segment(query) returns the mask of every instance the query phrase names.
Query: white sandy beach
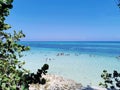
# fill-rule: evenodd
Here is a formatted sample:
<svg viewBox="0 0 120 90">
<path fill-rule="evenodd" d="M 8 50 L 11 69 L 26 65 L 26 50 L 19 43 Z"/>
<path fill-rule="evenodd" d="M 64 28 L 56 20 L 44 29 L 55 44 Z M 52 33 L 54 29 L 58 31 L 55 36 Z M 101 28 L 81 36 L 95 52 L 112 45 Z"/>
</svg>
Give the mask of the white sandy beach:
<svg viewBox="0 0 120 90">
<path fill-rule="evenodd" d="M 47 81 L 45 85 L 33 84 L 30 85 L 29 90 L 107 90 L 107 89 L 99 87 L 93 86 L 89 86 L 85 87 L 81 85 L 83 84 L 79 83 L 76 83 L 74 80 L 66 79 L 60 76 L 54 75 L 49 75 L 51 74 L 43 76 L 46 80 Z"/>
</svg>

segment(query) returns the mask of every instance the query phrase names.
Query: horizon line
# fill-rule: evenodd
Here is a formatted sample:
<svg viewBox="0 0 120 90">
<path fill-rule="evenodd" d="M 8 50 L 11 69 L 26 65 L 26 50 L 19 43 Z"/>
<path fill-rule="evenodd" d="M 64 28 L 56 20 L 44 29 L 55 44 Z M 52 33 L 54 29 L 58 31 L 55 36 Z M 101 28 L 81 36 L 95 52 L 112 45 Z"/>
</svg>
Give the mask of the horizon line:
<svg viewBox="0 0 120 90">
<path fill-rule="evenodd" d="M 78 42 L 76 41 L 80 42 L 78 41 L 83 42 L 120 42 L 120 41 L 116 40 L 19 40 L 22 41 L 39 41 L 43 42 L 41 41 L 46 42 Z"/>
</svg>

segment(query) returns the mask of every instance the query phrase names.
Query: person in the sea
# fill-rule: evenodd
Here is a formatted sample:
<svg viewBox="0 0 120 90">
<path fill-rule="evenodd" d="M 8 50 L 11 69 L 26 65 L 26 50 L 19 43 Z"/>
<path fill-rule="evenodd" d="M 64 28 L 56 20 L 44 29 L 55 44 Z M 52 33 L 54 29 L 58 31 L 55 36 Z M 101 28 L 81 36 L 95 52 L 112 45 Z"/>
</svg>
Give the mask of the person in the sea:
<svg viewBox="0 0 120 90">
<path fill-rule="evenodd" d="M 64 56 L 64 53 L 58 53 L 57 56 Z"/>
</svg>

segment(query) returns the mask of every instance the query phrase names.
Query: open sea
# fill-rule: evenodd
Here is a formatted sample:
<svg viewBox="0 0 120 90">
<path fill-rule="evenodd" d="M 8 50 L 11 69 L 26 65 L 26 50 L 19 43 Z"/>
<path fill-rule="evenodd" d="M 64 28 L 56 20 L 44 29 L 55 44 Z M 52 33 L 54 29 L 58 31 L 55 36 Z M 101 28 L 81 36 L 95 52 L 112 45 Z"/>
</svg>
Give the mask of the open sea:
<svg viewBox="0 0 120 90">
<path fill-rule="evenodd" d="M 32 47 L 31 48 L 31 50 L 23 53 L 25 55 L 19 60 L 22 60 L 26 62 L 25 66 L 24 67 L 30 70 L 33 72 L 37 71 L 37 69 L 42 67 L 42 65 L 46 63 L 49 64 L 49 68 L 50 67 L 48 71 L 49 74 L 54 74 L 62 76 L 66 78 L 75 80 L 76 82 L 81 83 L 85 86 L 88 85 L 93 85 L 98 86 L 99 82 L 102 81 L 101 76 L 101 74 L 104 69 L 110 72 L 113 72 L 113 70 L 118 70 L 120 73 L 120 42 L 106 41 L 21 41 L 20 43 L 24 45 Z"/>
</svg>

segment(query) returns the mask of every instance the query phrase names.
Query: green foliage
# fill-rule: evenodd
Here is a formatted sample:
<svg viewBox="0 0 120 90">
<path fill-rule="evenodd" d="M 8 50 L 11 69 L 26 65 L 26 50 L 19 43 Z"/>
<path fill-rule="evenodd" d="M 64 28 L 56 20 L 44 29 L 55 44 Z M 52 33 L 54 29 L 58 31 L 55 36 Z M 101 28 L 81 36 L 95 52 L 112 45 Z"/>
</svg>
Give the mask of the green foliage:
<svg viewBox="0 0 120 90">
<path fill-rule="evenodd" d="M 22 31 L 18 32 L 18 34 L 15 30 L 13 35 L 10 33 L 5 32 L 5 30 L 7 30 L 11 28 L 11 26 L 10 25 L 5 23 L 6 16 L 10 15 L 9 14 L 9 10 L 12 9 L 13 6 L 12 5 L 13 0 L 0 0 L 0 90 L 20 90 L 21 87 L 22 89 L 23 90 L 28 90 L 28 84 L 34 83 L 45 84 L 45 82 L 46 82 L 44 78 L 42 78 L 42 74 L 46 74 L 48 72 L 46 71 L 49 67 L 46 63 L 40 70 L 39 68 L 36 74 L 32 73 L 28 73 L 30 72 L 22 67 L 25 63 L 18 60 L 18 58 L 22 57 L 22 52 L 25 51 L 29 50 L 30 48 L 27 46 L 22 45 L 17 43 L 20 39 L 20 38 L 24 38 L 25 36 Z"/>
<path fill-rule="evenodd" d="M 101 76 L 101 78 L 105 79 L 104 80 L 104 83 L 100 83 L 99 85 L 105 87 L 105 88 L 109 88 L 113 90 L 120 90 L 120 73 L 119 73 L 116 71 L 115 70 L 112 74 L 107 72 L 108 71 L 104 70 Z"/>
</svg>

